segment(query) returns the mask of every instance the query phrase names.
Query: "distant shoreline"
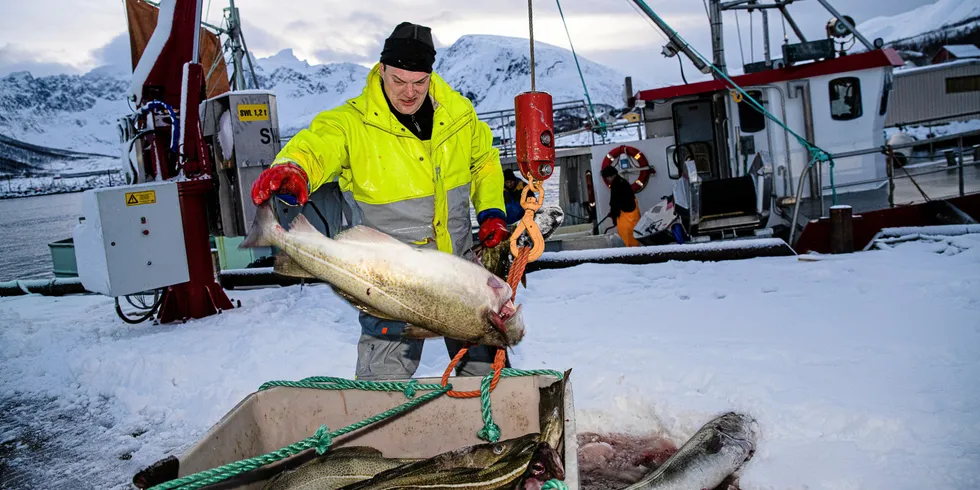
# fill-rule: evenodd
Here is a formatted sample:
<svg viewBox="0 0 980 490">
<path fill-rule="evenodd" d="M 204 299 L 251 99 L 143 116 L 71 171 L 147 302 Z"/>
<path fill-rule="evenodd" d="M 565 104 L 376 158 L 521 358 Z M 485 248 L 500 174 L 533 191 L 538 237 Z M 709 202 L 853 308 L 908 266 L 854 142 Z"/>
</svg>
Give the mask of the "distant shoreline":
<svg viewBox="0 0 980 490">
<path fill-rule="evenodd" d="M 21 198 L 39 197 L 44 196 L 67 194 L 80 193 L 90 189 L 79 189 L 77 190 L 63 190 L 48 192 L 41 192 L 33 194 L 10 194 L 0 193 L 0 200 L 9 200 Z"/>
</svg>

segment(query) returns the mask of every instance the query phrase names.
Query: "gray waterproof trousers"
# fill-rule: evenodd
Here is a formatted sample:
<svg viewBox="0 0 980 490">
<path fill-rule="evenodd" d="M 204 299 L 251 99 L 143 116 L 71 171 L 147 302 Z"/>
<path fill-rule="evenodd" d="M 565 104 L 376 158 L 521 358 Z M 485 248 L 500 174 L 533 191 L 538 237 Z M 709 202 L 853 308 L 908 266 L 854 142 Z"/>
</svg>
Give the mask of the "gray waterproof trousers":
<svg viewBox="0 0 980 490">
<path fill-rule="evenodd" d="M 372 381 L 408 379 L 413 377 L 420 363 L 424 340 L 402 338 L 401 334 L 406 322 L 385 320 L 360 312 L 359 319 L 362 330 L 357 349 L 357 361 L 355 379 Z M 494 352 L 487 346 L 479 345 L 470 348 L 456 367 L 456 376 L 484 376 L 492 370 Z M 459 340 L 444 338 L 450 360 L 454 357 L 466 343 Z"/>
</svg>

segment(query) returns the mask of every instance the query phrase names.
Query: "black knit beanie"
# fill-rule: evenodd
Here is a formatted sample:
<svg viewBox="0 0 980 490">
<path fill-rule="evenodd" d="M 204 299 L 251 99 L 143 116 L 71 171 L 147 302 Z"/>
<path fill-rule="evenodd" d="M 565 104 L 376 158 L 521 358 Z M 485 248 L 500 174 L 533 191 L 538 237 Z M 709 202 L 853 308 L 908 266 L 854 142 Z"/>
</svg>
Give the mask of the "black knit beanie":
<svg viewBox="0 0 980 490">
<path fill-rule="evenodd" d="M 380 62 L 386 65 L 410 71 L 431 73 L 436 53 L 432 40 L 430 28 L 408 22 L 401 22 L 386 40 L 381 55 Z"/>
</svg>

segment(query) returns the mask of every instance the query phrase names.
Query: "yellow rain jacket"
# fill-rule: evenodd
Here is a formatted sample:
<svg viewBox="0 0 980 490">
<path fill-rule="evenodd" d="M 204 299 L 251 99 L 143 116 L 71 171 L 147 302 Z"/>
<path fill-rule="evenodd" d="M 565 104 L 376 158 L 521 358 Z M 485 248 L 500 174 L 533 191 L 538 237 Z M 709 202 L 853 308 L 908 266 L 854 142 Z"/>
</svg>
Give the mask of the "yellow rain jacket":
<svg viewBox="0 0 980 490">
<path fill-rule="evenodd" d="M 449 86 L 433 71 L 428 92 L 434 107 L 432 135 L 430 141 L 422 141 L 399 122 L 389 108 L 382 89 L 378 63 L 369 73 L 363 93 L 340 106 L 317 114 L 308 128 L 301 130 L 283 147 L 272 165 L 292 162 L 303 168 L 309 177 L 311 193 L 323 184 L 338 179 L 342 190 L 351 192 L 362 214 L 362 223 L 382 231 L 401 241 L 462 256 L 473 246 L 469 204 L 471 200 L 478 214 L 489 209 L 503 210 L 503 175 L 498 152 L 492 145 L 492 135 L 488 126 L 478 119 L 471 102 Z"/>
</svg>

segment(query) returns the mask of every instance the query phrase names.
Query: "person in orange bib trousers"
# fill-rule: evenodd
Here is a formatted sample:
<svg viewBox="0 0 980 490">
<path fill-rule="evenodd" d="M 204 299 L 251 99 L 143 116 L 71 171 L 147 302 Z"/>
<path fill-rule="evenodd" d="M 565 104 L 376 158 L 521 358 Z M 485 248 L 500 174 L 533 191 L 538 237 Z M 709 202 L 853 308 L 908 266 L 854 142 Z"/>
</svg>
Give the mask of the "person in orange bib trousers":
<svg viewBox="0 0 980 490">
<path fill-rule="evenodd" d="M 620 175 L 615 167 L 607 166 L 601 170 L 600 175 L 610 188 L 610 210 L 607 216 L 612 218 L 613 222 L 616 226 L 619 235 L 627 247 L 637 247 L 641 245 L 634 237 L 633 231 L 640 218 L 638 203 L 630 183 Z"/>
</svg>

